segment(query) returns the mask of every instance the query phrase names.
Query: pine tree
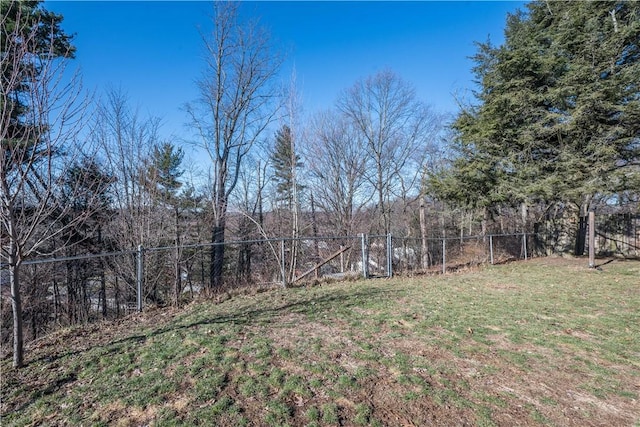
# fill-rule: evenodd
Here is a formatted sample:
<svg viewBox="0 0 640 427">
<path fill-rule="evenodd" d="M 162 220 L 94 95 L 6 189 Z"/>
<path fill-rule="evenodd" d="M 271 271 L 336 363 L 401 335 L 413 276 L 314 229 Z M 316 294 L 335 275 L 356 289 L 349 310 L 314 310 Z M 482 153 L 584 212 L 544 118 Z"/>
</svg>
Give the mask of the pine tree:
<svg viewBox="0 0 640 427">
<path fill-rule="evenodd" d="M 585 209 L 594 197 L 612 195 L 627 191 L 639 182 L 640 150 L 640 49 L 640 4 L 636 2 L 530 2 L 527 11 L 508 16 L 504 46 L 494 47 L 489 43 L 479 44 L 474 71 L 480 88 L 476 95 L 478 104 L 461 112 L 452 126 L 458 135 L 454 147 L 458 155 L 447 174 L 434 180 L 434 186 L 444 198 L 464 204 L 477 203 L 490 206 L 506 202 L 513 204 L 535 202 L 568 204 Z"/>
<path fill-rule="evenodd" d="M 40 1 L 3 1 L 0 5 L 0 13 L 2 17 L 1 57 L 2 87 L 3 94 L 1 98 L 3 115 L 3 129 L 2 142 L 5 153 L 3 167 L 11 167 L 7 163 L 10 153 L 12 161 L 16 160 L 15 150 L 25 151 L 20 160 L 25 162 L 41 149 L 36 136 L 42 134 L 44 130 L 34 128 L 33 116 L 38 113 L 27 102 L 29 93 L 33 93 L 33 86 L 37 84 L 37 78 L 48 63 L 57 58 L 74 58 L 76 48 L 71 45 L 71 36 L 64 33 L 60 26 L 63 17 L 40 7 Z"/>
<path fill-rule="evenodd" d="M 277 200 L 285 203 L 286 207 L 291 209 L 294 202 L 294 193 L 300 190 L 300 186 L 296 181 L 296 170 L 302 167 L 303 165 L 298 154 L 294 152 L 295 148 L 291 129 L 287 125 L 283 125 L 275 134 L 275 144 L 270 157 L 272 162 L 275 173 Z M 293 188 L 296 184 L 296 189 Z"/>
<path fill-rule="evenodd" d="M 181 166 L 183 160 L 184 154 L 182 149 L 168 142 L 165 142 L 154 147 L 151 154 L 149 167 L 145 175 L 146 185 L 151 193 L 160 200 L 165 203 L 172 203 L 177 195 L 177 191 L 181 188 L 182 184 L 179 180 L 183 173 Z"/>
<path fill-rule="evenodd" d="M 158 203 L 165 208 L 167 212 L 171 209 L 173 216 L 173 223 L 171 235 L 162 236 L 168 240 L 173 240 L 174 249 L 173 260 L 173 305 L 178 305 L 182 288 L 182 271 L 183 253 L 181 229 L 180 225 L 182 213 L 186 204 L 190 203 L 190 194 L 182 195 L 178 193 L 183 184 L 178 180 L 184 172 L 181 167 L 184 155 L 183 150 L 168 142 L 164 142 L 159 145 L 154 146 L 149 162 L 150 162 L 145 178 L 145 184 L 153 200 L 154 204 Z M 158 222 L 161 227 L 166 219 L 165 215 L 161 215 Z"/>
</svg>

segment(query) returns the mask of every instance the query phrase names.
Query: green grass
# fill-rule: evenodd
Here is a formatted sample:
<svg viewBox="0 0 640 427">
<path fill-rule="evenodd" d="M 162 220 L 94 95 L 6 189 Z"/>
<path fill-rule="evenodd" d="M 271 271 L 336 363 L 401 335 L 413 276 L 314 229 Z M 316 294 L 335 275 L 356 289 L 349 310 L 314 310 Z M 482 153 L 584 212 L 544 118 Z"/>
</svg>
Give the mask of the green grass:
<svg viewBox="0 0 640 427">
<path fill-rule="evenodd" d="M 563 260 L 550 258 L 488 267 L 464 274 L 371 280 L 283 290 L 235 297 L 220 304 L 197 302 L 177 312 L 157 310 L 118 323 L 64 330 L 27 349 L 27 368 L 13 372 L 9 360 L 2 360 L 2 425 L 190 425 L 337 425 L 468 424 L 488 426 L 518 423 L 528 425 L 560 425 L 596 418 L 610 425 L 632 425 L 639 423 L 640 341 L 640 261 L 617 261 L 605 265 L 601 271 L 587 269 L 585 260 Z"/>
</svg>

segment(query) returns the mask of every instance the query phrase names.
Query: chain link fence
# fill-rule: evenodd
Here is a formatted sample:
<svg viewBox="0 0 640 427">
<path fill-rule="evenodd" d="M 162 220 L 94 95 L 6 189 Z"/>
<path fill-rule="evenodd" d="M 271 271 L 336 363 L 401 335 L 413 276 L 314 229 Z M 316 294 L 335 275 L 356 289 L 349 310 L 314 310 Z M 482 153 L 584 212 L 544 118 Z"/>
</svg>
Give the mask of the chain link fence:
<svg viewBox="0 0 640 427">
<path fill-rule="evenodd" d="M 141 246 L 134 250 L 96 254 L 82 254 L 43 259 L 30 259 L 21 264 L 20 273 L 25 331 L 25 339 L 30 340 L 62 326 L 118 318 L 151 305 L 176 305 L 213 292 L 241 292 L 243 288 L 285 287 L 340 280 L 449 272 L 465 266 L 516 259 L 525 259 L 529 256 L 531 243 L 528 234 L 436 239 L 397 238 L 390 235 L 361 235 L 354 236 L 334 236 L 268 239 L 224 242 L 223 288 L 211 289 L 210 275 L 212 243 L 146 248 Z M 11 339 L 11 312 L 8 265 L 1 265 L 0 274 L 2 297 L 2 344 L 9 343 Z"/>
<path fill-rule="evenodd" d="M 330 236 L 229 241 L 224 243 L 223 287 L 211 289 L 212 243 L 146 248 L 141 246 L 134 250 L 95 254 L 72 254 L 62 257 L 25 260 L 20 268 L 25 340 L 31 340 L 61 326 L 113 319 L 138 311 L 149 305 L 176 305 L 213 292 L 239 292 L 267 287 L 298 286 L 315 283 L 363 278 L 441 274 L 481 264 L 496 264 L 552 252 L 547 231 L 533 234 L 497 234 L 426 239 L 385 235 Z M 640 217 L 636 214 L 621 215 L 599 215 L 595 218 L 595 256 L 640 256 Z M 0 269 L 1 312 L 2 318 L 1 340 L 4 345 L 11 341 L 11 307 L 8 264 L 1 264 Z M 589 244 L 579 233 L 587 234 L 586 220 L 578 229 L 575 255 L 585 254 Z M 570 246 L 570 237 L 564 246 Z"/>
</svg>

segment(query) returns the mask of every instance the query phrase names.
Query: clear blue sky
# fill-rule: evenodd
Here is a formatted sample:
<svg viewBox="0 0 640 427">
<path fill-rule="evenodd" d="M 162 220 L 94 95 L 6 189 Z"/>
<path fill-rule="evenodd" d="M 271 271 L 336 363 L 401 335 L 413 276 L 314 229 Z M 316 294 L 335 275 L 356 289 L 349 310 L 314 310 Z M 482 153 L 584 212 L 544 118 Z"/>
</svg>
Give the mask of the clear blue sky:
<svg viewBox="0 0 640 427">
<path fill-rule="evenodd" d="M 524 6 L 525 2 L 471 1 L 413 2 L 243 2 L 241 9 L 246 16 L 260 17 L 261 23 L 269 29 L 275 43 L 288 53 L 281 77 L 288 82 L 294 63 L 305 114 L 331 107 L 341 90 L 351 86 L 359 79 L 383 69 L 391 69 L 416 86 L 419 97 L 441 112 L 456 112 L 455 94 L 467 97 L 473 87 L 470 56 L 475 53 L 474 41 L 486 41 L 488 37 L 496 44 L 502 43 L 506 14 Z M 163 118 L 162 135 L 185 135 L 183 105 L 197 97 L 194 81 L 202 70 L 202 43 L 200 33 L 211 29 L 212 4 L 208 2 L 46 1 L 45 7 L 64 16 L 63 29 L 76 35 L 77 58 L 74 62 L 81 69 L 85 86 L 98 92 L 109 85 L 122 88 L 143 113 Z"/>
</svg>

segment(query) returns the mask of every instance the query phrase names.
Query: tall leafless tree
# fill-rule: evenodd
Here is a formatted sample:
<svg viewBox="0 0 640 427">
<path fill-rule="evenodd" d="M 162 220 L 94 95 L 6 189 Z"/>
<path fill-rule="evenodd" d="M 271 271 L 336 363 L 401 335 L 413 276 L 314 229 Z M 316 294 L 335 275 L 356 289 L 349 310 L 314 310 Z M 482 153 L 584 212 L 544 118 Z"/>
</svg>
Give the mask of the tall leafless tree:
<svg viewBox="0 0 640 427">
<path fill-rule="evenodd" d="M 288 86 L 283 91 L 283 115 L 279 129 L 276 133 L 274 142 L 270 154 L 271 166 L 274 170 L 275 198 L 281 228 L 279 234 L 291 237 L 287 250 L 288 255 L 288 273 L 285 282 L 290 283 L 295 279 L 300 247 L 299 239 L 301 228 L 301 207 L 302 195 L 304 187 L 301 183 L 300 173 L 304 165 L 300 157 L 299 147 L 304 138 L 304 130 L 301 123 L 302 99 L 297 87 L 295 69 L 292 73 Z"/>
<path fill-rule="evenodd" d="M 308 167 L 310 178 L 311 191 L 315 197 L 315 201 L 322 211 L 326 212 L 339 233 L 345 236 L 352 235 L 355 231 L 355 225 L 358 214 L 366 204 L 371 201 L 373 194 L 366 178 L 367 148 L 361 134 L 341 115 L 332 111 L 320 112 L 312 119 L 308 138 L 305 145 L 304 152 Z"/>
<path fill-rule="evenodd" d="M 55 250 L 62 250 L 65 245 L 53 247 L 50 242 L 63 236 L 66 230 L 73 229 L 92 215 L 90 211 L 68 216 L 72 207 L 67 201 L 69 197 L 79 197 L 87 186 L 83 185 L 84 176 L 79 175 L 74 182 L 68 181 L 71 169 L 81 161 L 84 147 L 76 139 L 86 107 L 78 74 L 74 74 L 69 79 L 67 53 L 59 51 L 62 45 L 54 36 L 54 31 L 59 31 L 56 21 L 42 22 L 33 17 L 43 16 L 51 19 L 49 14 L 34 14 L 29 17 L 22 14 L 34 12 L 20 2 L 11 2 L 2 4 L 1 28 L 2 46 L 1 66 L 2 72 L 2 89 L 0 93 L 0 169 L 1 251 L 3 268 L 8 266 L 13 318 L 13 366 L 17 368 L 24 365 L 22 311 L 20 271 L 25 260 L 34 255 L 50 254 Z M 66 185 L 67 193 L 63 198 L 60 190 Z M 14 12 L 18 15 L 9 17 Z"/>
<path fill-rule="evenodd" d="M 412 164 L 420 153 L 424 151 L 432 135 L 433 115 L 430 109 L 418 99 L 413 86 L 391 71 L 387 70 L 357 82 L 354 86 L 342 93 L 338 101 L 338 107 L 354 125 L 366 143 L 370 163 L 368 167 L 368 176 L 375 190 L 380 221 L 380 232 L 387 233 L 391 231 L 390 218 L 391 214 L 390 203 L 393 197 L 400 197 L 407 189 L 407 178 L 415 183 L 419 181 L 415 177 L 419 176 L 420 170 Z"/>
<path fill-rule="evenodd" d="M 132 107 L 129 97 L 122 89 L 108 88 L 96 106 L 93 118 L 91 138 L 99 149 L 99 158 L 107 173 L 116 179 L 110 190 L 112 206 L 116 214 L 112 218 L 106 237 L 113 243 L 114 249 L 131 250 L 140 245 L 147 247 L 158 246 L 163 229 L 172 227 L 173 221 L 164 214 L 162 209 L 154 209 L 152 195 L 145 183 L 150 156 L 154 149 L 159 143 L 159 120 L 154 117 L 144 117 L 137 109 Z M 128 286 L 125 295 L 132 298 L 135 287 L 136 267 L 134 260 L 129 257 L 115 259 L 117 275 Z M 145 268 L 145 293 L 150 293 L 157 283 L 159 273 L 157 268 Z M 147 256 L 147 264 L 151 261 Z"/>
<path fill-rule="evenodd" d="M 211 180 L 213 221 L 211 241 L 213 245 L 211 253 L 210 286 L 218 289 L 222 284 L 225 231 L 229 198 L 237 184 L 242 162 L 262 133 L 277 115 L 271 104 L 276 97 L 275 87 L 271 83 L 281 62 L 271 48 L 269 37 L 265 30 L 254 23 L 240 22 L 238 4 L 229 2 L 216 2 L 214 8 L 214 28 L 212 34 L 203 36 L 206 58 L 205 70 L 197 83 L 200 95 L 198 100 L 186 106 L 191 125 L 197 133 L 196 145 L 208 153 L 211 163 Z"/>
</svg>

